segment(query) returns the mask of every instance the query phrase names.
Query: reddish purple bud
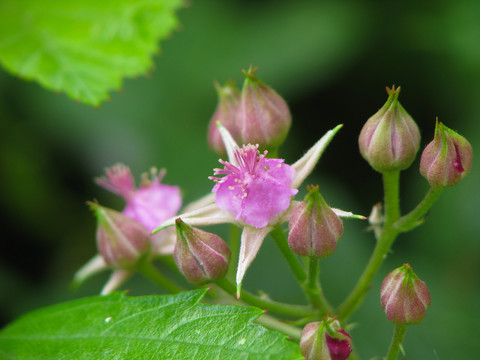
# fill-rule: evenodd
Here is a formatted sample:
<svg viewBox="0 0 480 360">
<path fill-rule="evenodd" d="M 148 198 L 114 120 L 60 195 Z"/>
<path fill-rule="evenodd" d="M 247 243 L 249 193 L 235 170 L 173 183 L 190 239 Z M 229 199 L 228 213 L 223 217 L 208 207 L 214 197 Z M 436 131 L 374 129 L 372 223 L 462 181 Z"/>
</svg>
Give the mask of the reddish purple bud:
<svg viewBox="0 0 480 360">
<path fill-rule="evenodd" d="M 309 192 L 302 203 L 296 208 L 291 217 L 289 223 L 289 231 L 288 243 L 293 252 L 302 256 L 315 256 L 320 258 L 328 256 L 335 251 L 337 242 L 343 234 L 343 225 L 340 219 L 326 203 L 318 190 L 318 186 L 307 187 Z"/>
<path fill-rule="evenodd" d="M 418 127 L 414 121 L 398 101 L 398 97 L 400 92 L 400 86 L 396 89 L 387 87 L 388 99 L 382 108 L 367 121 L 361 131 L 359 138 L 359 145 L 360 151 L 365 160 L 376 170 L 380 172 L 384 172 L 402 170 L 408 168 L 414 160 L 420 144 L 420 133 Z"/>
<path fill-rule="evenodd" d="M 426 147 L 422 153 L 420 165 L 420 172 L 427 180 L 432 187 L 443 187 L 456 185 L 471 171 L 473 151 L 471 146 L 467 140 L 441 123 L 437 119 L 434 138 Z"/>
<path fill-rule="evenodd" d="M 174 251 L 174 259 L 177 266 L 191 284 L 200 285 L 220 279 L 224 277 L 228 269 L 228 265 L 230 257 L 230 251 L 226 243 L 217 235 L 193 227 L 187 224 L 179 218 L 176 221 L 177 240 Z"/>
<path fill-rule="evenodd" d="M 337 330 L 336 337 L 331 337 L 327 332 L 326 337 L 327 341 L 327 345 L 329 349 L 331 358 L 333 360 L 344 360 L 348 358 L 352 350 L 351 347 L 351 336 L 344 330 Z"/>
<path fill-rule="evenodd" d="M 138 222 L 114 210 L 99 205 L 99 204 L 90 202 L 89 205 L 96 215 L 98 224 L 97 231 L 97 245 L 99 252 L 107 264 L 113 268 L 118 269 L 132 269 L 144 258 L 148 255 L 150 248 L 150 235 L 146 228 Z"/>
<path fill-rule="evenodd" d="M 351 337 L 346 331 L 341 329 L 338 320 L 332 319 L 326 319 L 320 322 L 316 322 L 308 323 L 302 331 L 300 345 L 301 351 L 306 360 L 346 360 L 349 356 L 352 350 L 351 343 Z"/>
<path fill-rule="evenodd" d="M 259 144 L 261 149 L 269 148 L 274 149 L 281 145 L 287 136 L 291 123 L 291 115 L 288 106 L 283 98 L 271 88 L 266 85 L 258 79 L 255 75 L 257 68 L 253 69 L 250 67 L 249 71 L 244 71 L 245 79 L 242 90 L 240 102 L 238 110 L 236 128 L 238 132 L 239 140 L 239 144 Z M 231 135 L 237 140 L 235 134 Z"/>
<path fill-rule="evenodd" d="M 384 280 L 381 287 L 381 303 L 388 319 L 395 324 L 414 324 L 419 323 L 425 318 L 426 310 L 430 305 L 430 293 L 425 283 L 419 279 L 407 263 L 391 272 Z"/>
<path fill-rule="evenodd" d="M 239 139 L 239 133 L 237 125 L 236 117 L 238 113 L 238 108 L 240 101 L 240 92 L 232 81 L 228 81 L 222 88 L 217 82 L 215 85 L 218 96 L 218 104 L 214 114 L 211 119 L 208 129 L 208 144 L 216 153 L 223 156 L 227 153 L 217 125 L 218 120 L 231 134 L 235 139 Z"/>
</svg>

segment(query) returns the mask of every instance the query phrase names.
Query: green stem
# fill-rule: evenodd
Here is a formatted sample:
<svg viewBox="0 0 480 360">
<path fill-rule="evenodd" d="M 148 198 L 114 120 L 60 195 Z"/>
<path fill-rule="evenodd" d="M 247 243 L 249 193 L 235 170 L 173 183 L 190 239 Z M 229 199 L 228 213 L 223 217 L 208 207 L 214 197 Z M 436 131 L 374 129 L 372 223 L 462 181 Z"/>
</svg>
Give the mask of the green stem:
<svg viewBox="0 0 480 360">
<path fill-rule="evenodd" d="M 400 216 L 399 195 L 399 182 L 400 172 L 398 171 L 389 172 L 383 173 L 384 193 L 385 219 L 385 224 L 384 228 L 390 227 Z"/>
<path fill-rule="evenodd" d="M 307 280 L 306 284 L 309 288 L 314 289 L 318 288 L 318 283 L 319 263 L 318 258 L 312 256 L 308 258 L 308 273 Z"/>
<path fill-rule="evenodd" d="M 396 325 L 394 333 L 390 347 L 386 360 L 396 360 L 399 352 L 400 348 L 402 342 L 406 331 L 407 325 L 403 324 L 400 324 Z"/>
<path fill-rule="evenodd" d="M 318 258 L 314 257 L 308 257 L 308 273 L 307 278 L 305 282 L 302 286 L 311 304 L 320 311 L 322 317 L 333 310 L 324 296 L 318 279 L 320 267 Z"/>
<path fill-rule="evenodd" d="M 286 260 L 292 271 L 295 277 L 300 284 L 304 283 L 307 277 L 307 276 L 300 262 L 296 256 L 291 250 L 288 246 L 288 242 L 285 234 L 281 228 L 277 227 L 272 231 L 270 233 L 282 254 Z"/>
<path fill-rule="evenodd" d="M 296 341 L 300 341 L 301 335 L 302 330 L 294 326 L 285 323 L 271 316 L 265 314 L 256 319 L 255 321 L 269 329 L 278 331 L 289 336 L 292 339 Z"/>
<path fill-rule="evenodd" d="M 260 308 L 265 309 L 270 311 L 287 315 L 306 317 L 311 317 L 314 313 L 310 307 L 304 306 L 295 305 L 287 304 L 256 296 L 242 289 L 241 297 L 241 301 Z M 236 286 L 225 278 L 216 281 L 215 283 L 226 292 L 231 295 L 235 297 L 236 295 Z"/>
<path fill-rule="evenodd" d="M 393 225 L 400 218 L 399 195 L 399 171 L 389 172 L 383 174 L 384 190 L 385 222 L 373 252 L 365 269 L 354 288 L 345 301 L 339 307 L 337 313 L 339 320 L 344 321 L 353 313 L 363 300 L 370 286 L 371 282 L 378 271 L 399 232 Z"/>
<path fill-rule="evenodd" d="M 138 267 L 137 269 L 140 273 L 153 282 L 158 285 L 162 288 L 170 293 L 177 293 L 185 290 L 167 278 L 162 274 L 158 270 L 150 261 L 143 261 Z"/>
<path fill-rule="evenodd" d="M 410 230 L 414 227 L 419 224 L 420 219 L 425 216 L 439 196 L 444 188 L 438 187 L 431 187 L 421 202 L 411 211 L 407 214 L 403 216 L 395 223 L 395 227 L 401 231 L 406 231 Z"/>
</svg>

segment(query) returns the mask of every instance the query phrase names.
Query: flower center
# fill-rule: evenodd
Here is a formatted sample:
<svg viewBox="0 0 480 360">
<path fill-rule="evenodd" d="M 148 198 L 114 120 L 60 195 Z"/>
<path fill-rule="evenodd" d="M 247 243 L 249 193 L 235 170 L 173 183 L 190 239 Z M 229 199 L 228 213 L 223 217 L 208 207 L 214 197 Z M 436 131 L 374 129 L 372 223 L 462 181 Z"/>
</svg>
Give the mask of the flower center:
<svg viewBox="0 0 480 360">
<path fill-rule="evenodd" d="M 214 175 L 229 175 L 233 177 L 236 185 L 231 185 L 228 187 L 232 190 L 237 189 L 242 191 L 242 198 L 246 197 L 246 189 L 247 185 L 257 178 L 260 173 L 259 169 L 260 169 L 261 160 L 265 158 L 267 151 L 264 152 L 264 154 L 260 154 L 258 150 L 258 145 L 247 144 L 249 145 L 243 145 L 241 149 L 236 149 L 234 155 L 238 166 L 223 160 L 219 160 L 224 167 L 223 169 L 218 168 L 214 169 Z M 213 176 L 209 179 L 211 179 L 218 183 L 225 178 Z M 268 166 L 264 170 L 269 171 Z"/>
</svg>

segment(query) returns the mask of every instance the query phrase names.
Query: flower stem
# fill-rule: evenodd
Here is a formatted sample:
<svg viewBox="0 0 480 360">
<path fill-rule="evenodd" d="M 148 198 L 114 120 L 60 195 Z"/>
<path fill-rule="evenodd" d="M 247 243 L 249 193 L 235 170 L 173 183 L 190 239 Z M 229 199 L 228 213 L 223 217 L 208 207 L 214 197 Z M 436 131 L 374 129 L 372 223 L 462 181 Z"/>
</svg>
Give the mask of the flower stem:
<svg viewBox="0 0 480 360">
<path fill-rule="evenodd" d="M 279 226 L 272 231 L 271 230 L 270 234 L 274 240 L 291 269 L 295 277 L 300 284 L 304 283 L 307 277 L 307 276 L 300 262 L 293 252 L 292 252 L 288 246 L 287 238 L 286 238 L 285 234 L 281 228 Z"/>
<path fill-rule="evenodd" d="M 425 216 L 441 193 L 444 188 L 438 187 L 431 187 L 421 202 L 411 211 L 407 214 L 398 219 L 398 220 L 395 224 L 396 228 L 403 232 L 411 230 L 414 227 L 419 224 L 420 219 Z"/>
<path fill-rule="evenodd" d="M 271 330 L 275 330 L 287 335 L 292 339 L 296 341 L 300 341 L 301 335 L 302 330 L 294 326 L 285 323 L 271 316 L 264 314 L 254 321 L 260 324 Z"/>
<path fill-rule="evenodd" d="M 318 279 L 320 267 L 318 258 L 312 256 L 308 258 L 308 274 L 306 280 L 302 286 L 311 304 L 321 312 L 321 316 L 325 316 L 328 312 L 332 312 L 332 307 L 328 303 L 324 296 Z"/>
<path fill-rule="evenodd" d="M 390 227 L 400 216 L 399 197 L 399 183 L 400 171 L 393 171 L 384 173 L 383 172 L 384 193 L 385 217 L 385 224 L 384 228 Z"/>
<path fill-rule="evenodd" d="M 292 305 L 274 301 L 266 298 L 262 298 L 254 295 L 242 289 L 241 297 L 241 301 L 260 308 L 265 309 L 270 311 L 287 315 L 307 317 L 305 316 L 312 316 L 313 312 L 311 308 L 306 306 Z M 236 286 L 231 282 L 225 278 L 218 280 L 214 283 L 217 285 L 230 295 L 236 296 Z"/>
<path fill-rule="evenodd" d="M 308 275 L 306 284 L 308 287 L 313 289 L 318 288 L 318 280 L 319 266 L 319 262 L 317 258 L 315 257 L 309 257 L 308 260 Z"/>
<path fill-rule="evenodd" d="M 363 300 L 370 286 L 371 282 L 381 266 L 395 239 L 400 232 L 393 225 L 400 218 L 399 197 L 399 170 L 392 172 L 383 173 L 384 190 L 385 222 L 376 244 L 375 248 L 365 269 L 354 288 L 345 301 L 338 307 L 337 315 L 340 321 L 344 321 L 353 313 Z"/>
<path fill-rule="evenodd" d="M 157 268 L 149 261 L 143 261 L 138 267 L 137 269 L 140 273 L 153 282 L 158 285 L 162 288 L 170 293 L 177 293 L 183 291 L 183 289 L 159 272 Z"/>
<path fill-rule="evenodd" d="M 396 325 L 394 333 L 390 347 L 386 360 L 396 360 L 399 352 L 400 348 L 402 342 L 406 331 L 407 325 L 403 324 L 400 324 Z"/>
</svg>

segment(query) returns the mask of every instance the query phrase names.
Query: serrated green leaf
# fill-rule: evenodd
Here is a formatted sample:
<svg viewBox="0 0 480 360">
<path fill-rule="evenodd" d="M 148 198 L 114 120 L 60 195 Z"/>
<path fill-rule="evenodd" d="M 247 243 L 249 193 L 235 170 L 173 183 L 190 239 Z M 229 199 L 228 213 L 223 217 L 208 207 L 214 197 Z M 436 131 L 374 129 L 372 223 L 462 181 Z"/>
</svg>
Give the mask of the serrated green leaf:
<svg viewBox="0 0 480 360">
<path fill-rule="evenodd" d="M 120 89 L 123 78 L 142 75 L 152 67 L 152 55 L 159 51 L 158 41 L 167 36 L 177 24 L 175 13 L 184 0 L 41 0 L 1 0 L 0 5 L 0 62 L 9 72 L 28 80 L 35 80 L 48 89 L 66 93 L 74 99 L 93 105 L 98 105 L 109 97 L 109 91 Z"/>
<path fill-rule="evenodd" d="M 85 298 L 37 310 L 21 317 L 0 332 L 0 359 L 54 359 L 58 360 L 85 359 L 203 359 L 207 360 L 222 359 L 302 359 L 298 345 L 287 340 L 284 335 L 268 330 L 251 322 L 264 312 L 260 309 L 252 307 L 210 305 L 197 303 L 205 296 L 206 290 L 198 290 L 171 296 L 126 297 L 121 293 Z"/>
</svg>

